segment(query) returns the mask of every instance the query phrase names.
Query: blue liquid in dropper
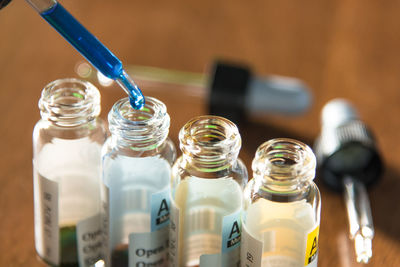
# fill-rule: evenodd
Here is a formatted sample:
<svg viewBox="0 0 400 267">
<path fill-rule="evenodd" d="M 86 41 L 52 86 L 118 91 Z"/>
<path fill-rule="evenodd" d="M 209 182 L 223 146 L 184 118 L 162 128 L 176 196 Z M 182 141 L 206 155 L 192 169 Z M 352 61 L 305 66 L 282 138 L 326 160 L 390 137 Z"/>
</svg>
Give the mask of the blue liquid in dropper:
<svg viewBox="0 0 400 267">
<path fill-rule="evenodd" d="M 144 103 L 144 98 L 139 88 L 125 72 L 123 69 L 122 62 L 109 50 L 94 36 L 85 28 L 66 10 L 58 3 L 57 3 L 48 10 L 41 13 L 40 15 L 51 25 L 70 43 L 90 62 L 104 75 L 114 80 L 117 80 L 119 85 L 127 92 L 130 98 L 130 103 L 134 109 L 139 109 L 143 107 Z"/>
</svg>

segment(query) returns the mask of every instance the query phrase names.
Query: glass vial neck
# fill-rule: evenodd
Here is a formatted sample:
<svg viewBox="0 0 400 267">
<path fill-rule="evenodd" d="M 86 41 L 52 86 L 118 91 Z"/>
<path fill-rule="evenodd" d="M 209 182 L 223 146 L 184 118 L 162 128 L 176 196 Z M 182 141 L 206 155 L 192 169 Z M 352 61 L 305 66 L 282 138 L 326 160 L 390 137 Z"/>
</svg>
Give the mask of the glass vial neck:
<svg viewBox="0 0 400 267">
<path fill-rule="evenodd" d="M 145 105 L 142 109 L 138 110 L 133 109 L 130 104 L 129 98 L 124 98 L 116 102 L 108 115 L 109 127 L 112 137 L 118 144 L 130 146 L 131 149 L 136 150 L 148 150 L 153 149 L 161 145 L 165 141 L 168 136 L 170 123 L 170 118 L 167 112 L 166 106 L 160 101 L 151 97 L 146 97 L 146 101 Z"/>
<path fill-rule="evenodd" d="M 237 160 L 241 144 L 241 138 L 237 126 L 230 121 L 222 117 L 214 116 L 200 116 L 194 118 L 185 124 L 179 133 L 180 147 L 183 153 L 182 158 L 203 172 L 213 172 L 223 170 L 229 167 L 233 162 Z"/>
<path fill-rule="evenodd" d="M 88 82 L 72 78 L 55 80 L 47 85 L 42 91 L 41 97 L 39 101 L 39 107 L 42 119 L 49 121 L 58 126 L 67 127 L 79 126 L 95 119 L 100 113 L 100 94 L 95 86 Z"/>
<path fill-rule="evenodd" d="M 253 174 L 255 179 L 262 183 L 266 187 L 273 191 L 282 192 L 301 190 L 304 185 L 308 184 L 309 181 L 313 180 L 315 176 L 316 160 L 313 152 L 308 146 L 301 142 L 291 139 L 281 138 L 279 139 L 273 139 L 264 143 L 257 149 L 255 158 L 252 163 Z"/>
</svg>

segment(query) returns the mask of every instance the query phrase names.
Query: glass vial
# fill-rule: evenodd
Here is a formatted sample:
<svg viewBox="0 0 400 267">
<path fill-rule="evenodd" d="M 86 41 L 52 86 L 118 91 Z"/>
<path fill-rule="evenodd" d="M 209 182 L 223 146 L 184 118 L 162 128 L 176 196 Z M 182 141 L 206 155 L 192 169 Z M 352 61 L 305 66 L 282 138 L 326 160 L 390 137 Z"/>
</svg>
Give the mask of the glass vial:
<svg viewBox="0 0 400 267">
<path fill-rule="evenodd" d="M 320 194 L 318 188 L 312 181 L 315 175 L 316 160 L 314 154 L 308 146 L 296 140 L 283 139 L 274 139 L 264 143 L 257 149 L 255 157 L 252 163 L 253 178 L 246 187 L 244 193 L 244 211 L 242 219 L 242 230 L 241 267 L 258 267 L 263 266 L 284 267 L 317 266 L 318 239 L 320 218 Z"/>
<path fill-rule="evenodd" d="M 100 93 L 91 83 L 75 79 L 60 79 L 49 84 L 43 89 L 39 104 L 41 118 L 35 126 L 33 136 L 34 202 L 35 228 L 35 242 L 37 253 L 48 264 L 52 266 L 90 266 L 98 260 L 102 251 L 101 236 L 100 213 L 101 148 L 107 137 L 105 124 L 98 116 L 100 112 Z"/>
<path fill-rule="evenodd" d="M 242 208 L 242 191 L 248 179 L 246 167 L 238 157 L 241 144 L 241 138 L 235 124 L 224 118 L 216 116 L 199 116 L 186 123 L 179 133 L 180 147 L 182 151 L 182 155 L 176 162 L 173 167 L 171 183 L 172 190 L 171 203 L 170 252 L 170 267 L 209 266 L 220 266 L 227 267 L 238 266 L 240 253 L 240 219 Z"/>
<path fill-rule="evenodd" d="M 172 165 L 176 157 L 176 152 L 173 142 L 168 138 L 170 119 L 165 106 L 162 102 L 154 98 L 146 97 L 146 104 L 141 110 L 134 110 L 131 106 L 127 97 L 116 102 L 110 112 L 108 117 L 111 136 L 103 147 L 103 183 L 102 198 L 104 211 L 103 216 L 104 231 L 107 240 L 106 257 L 106 266 L 118 267 L 137 266 L 167 266 L 168 256 L 168 232 L 170 208 L 170 188 L 169 184 Z"/>
</svg>

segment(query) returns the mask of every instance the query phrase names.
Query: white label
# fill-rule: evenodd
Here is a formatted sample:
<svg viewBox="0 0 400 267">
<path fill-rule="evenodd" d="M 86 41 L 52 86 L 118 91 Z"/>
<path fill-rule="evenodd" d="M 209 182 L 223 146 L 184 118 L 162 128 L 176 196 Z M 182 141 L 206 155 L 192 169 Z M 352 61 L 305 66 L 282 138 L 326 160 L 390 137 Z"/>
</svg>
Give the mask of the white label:
<svg viewBox="0 0 400 267">
<path fill-rule="evenodd" d="M 168 227 L 166 227 L 151 233 L 133 233 L 129 235 L 129 267 L 154 266 L 166 266 L 168 261 Z"/>
<path fill-rule="evenodd" d="M 241 253 L 241 266 L 244 267 L 261 267 L 261 262 L 263 250 L 263 243 L 252 236 L 248 232 L 244 223 L 242 226 L 242 230 Z"/>
<path fill-rule="evenodd" d="M 34 201 L 35 223 L 35 241 L 36 249 L 40 257 L 55 265 L 59 265 L 59 237 L 58 214 L 58 185 L 57 183 L 46 178 L 35 172 L 34 195 L 35 193 Z"/>
<path fill-rule="evenodd" d="M 93 266 L 102 256 L 102 232 L 100 226 L 100 214 L 89 218 L 78 222 L 77 227 L 78 253 L 78 258 L 80 266 Z"/>
<path fill-rule="evenodd" d="M 101 190 L 101 200 L 102 198 L 101 207 L 101 219 L 100 224 L 102 232 L 103 252 L 103 259 L 105 263 L 105 266 L 110 266 L 110 261 L 109 256 L 110 252 L 109 243 L 109 230 L 110 232 L 109 223 L 109 189 L 106 185 L 102 183 Z"/>
<path fill-rule="evenodd" d="M 171 197 L 171 214 L 170 221 L 169 242 L 169 254 L 170 266 L 173 267 L 180 266 L 178 265 L 179 261 L 178 257 L 179 235 L 179 209 L 176 205 L 174 200 Z"/>
</svg>

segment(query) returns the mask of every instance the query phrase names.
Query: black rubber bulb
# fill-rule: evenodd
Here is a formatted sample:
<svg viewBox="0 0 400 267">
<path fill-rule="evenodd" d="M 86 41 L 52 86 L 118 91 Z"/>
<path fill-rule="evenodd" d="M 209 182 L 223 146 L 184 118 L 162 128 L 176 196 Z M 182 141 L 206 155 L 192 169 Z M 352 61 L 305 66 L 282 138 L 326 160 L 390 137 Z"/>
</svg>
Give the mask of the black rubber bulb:
<svg viewBox="0 0 400 267">
<path fill-rule="evenodd" d="M 350 176 L 367 186 L 371 185 L 379 179 L 382 173 L 383 165 L 371 132 L 359 118 L 355 110 L 350 103 L 342 99 L 335 99 L 326 104 L 322 112 L 322 129 L 321 134 L 316 143 L 315 150 L 319 166 L 319 175 L 328 186 L 333 189 L 339 191 L 343 190 L 343 180 L 346 176 Z"/>
</svg>

